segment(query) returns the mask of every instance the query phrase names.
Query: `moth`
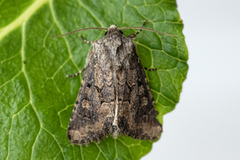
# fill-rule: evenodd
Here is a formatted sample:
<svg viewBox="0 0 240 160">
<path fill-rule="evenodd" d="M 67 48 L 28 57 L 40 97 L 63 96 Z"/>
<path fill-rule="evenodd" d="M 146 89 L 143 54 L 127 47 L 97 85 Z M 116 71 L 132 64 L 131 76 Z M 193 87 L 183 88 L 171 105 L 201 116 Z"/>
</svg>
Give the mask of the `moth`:
<svg viewBox="0 0 240 160">
<path fill-rule="evenodd" d="M 131 27 L 119 28 L 115 25 L 111 25 L 109 28 L 87 28 L 78 30 L 65 34 L 56 37 L 64 36 L 79 31 L 91 29 L 100 29 L 107 30 L 104 37 L 96 41 L 90 42 L 81 37 L 86 43 L 91 43 L 93 48 L 88 54 L 85 66 L 81 71 L 73 75 L 67 76 L 68 77 L 73 77 L 79 75 L 85 70 L 85 72 L 68 127 L 67 136 L 72 144 L 87 145 L 92 141 L 97 142 L 111 134 L 116 138 L 121 134 L 137 139 L 157 140 L 162 130 L 162 126 L 156 118 L 158 113 L 154 106 L 155 103 L 151 92 L 148 83 L 143 67 L 139 59 L 134 42 L 132 40 L 143 30 L 153 31 L 158 33 L 167 34 L 150 29 L 144 28 L 145 20 L 142 27 Z M 131 28 L 140 29 L 138 32 L 127 37 L 123 35 L 122 29 L 133 29 Z"/>
</svg>

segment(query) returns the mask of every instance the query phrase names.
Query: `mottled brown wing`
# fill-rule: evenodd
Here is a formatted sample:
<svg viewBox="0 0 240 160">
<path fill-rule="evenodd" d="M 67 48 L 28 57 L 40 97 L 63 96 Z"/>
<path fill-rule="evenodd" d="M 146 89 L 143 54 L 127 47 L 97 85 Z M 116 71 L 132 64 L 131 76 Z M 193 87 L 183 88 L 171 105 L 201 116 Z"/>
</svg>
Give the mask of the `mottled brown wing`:
<svg viewBox="0 0 240 160">
<path fill-rule="evenodd" d="M 112 81 L 112 72 L 103 72 L 98 63 L 96 56 L 92 52 L 88 53 L 93 56 L 90 57 L 91 60 L 88 65 L 85 72 L 80 89 L 72 114 L 68 128 L 67 134 L 70 141 L 74 144 L 84 145 L 88 145 L 90 141 L 94 141 L 98 142 L 112 132 L 113 128 L 112 129 L 112 124 L 114 117 L 114 108 L 115 110 L 114 101 L 114 89 Z"/>
<path fill-rule="evenodd" d="M 162 126 L 156 118 L 158 113 L 154 107 L 154 100 L 151 92 L 142 66 L 137 54 L 135 47 L 134 48 L 135 52 L 133 56 L 130 61 L 130 70 L 122 70 L 118 76 L 119 83 L 118 84 L 118 94 L 120 98 L 119 100 L 118 121 L 118 126 L 121 131 L 119 132 L 136 139 L 146 139 L 153 140 L 158 139 L 160 134 L 162 131 Z"/>
</svg>

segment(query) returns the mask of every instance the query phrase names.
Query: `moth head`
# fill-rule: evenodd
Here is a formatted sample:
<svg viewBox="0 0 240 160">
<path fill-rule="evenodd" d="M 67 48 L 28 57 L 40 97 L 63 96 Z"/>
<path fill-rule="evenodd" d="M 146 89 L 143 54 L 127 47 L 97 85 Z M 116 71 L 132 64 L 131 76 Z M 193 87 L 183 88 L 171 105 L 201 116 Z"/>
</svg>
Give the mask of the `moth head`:
<svg viewBox="0 0 240 160">
<path fill-rule="evenodd" d="M 105 35 L 108 35 L 113 33 L 116 32 L 123 34 L 123 33 L 121 30 L 120 31 L 116 25 L 115 23 L 115 25 L 111 25 L 105 33 Z"/>
</svg>

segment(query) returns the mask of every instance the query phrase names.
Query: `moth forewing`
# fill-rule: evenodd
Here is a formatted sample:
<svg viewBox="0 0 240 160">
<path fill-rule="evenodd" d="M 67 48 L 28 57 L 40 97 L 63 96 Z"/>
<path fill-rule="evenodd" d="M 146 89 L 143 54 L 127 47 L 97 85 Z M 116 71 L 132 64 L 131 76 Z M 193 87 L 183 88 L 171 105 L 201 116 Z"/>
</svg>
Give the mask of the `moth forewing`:
<svg viewBox="0 0 240 160">
<path fill-rule="evenodd" d="M 134 34 L 127 37 L 124 36 L 119 28 L 115 25 L 111 25 L 108 29 L 104 37 L 98 40 L 91 42 L 93 49 L 89 52 L 84 69 L 85 69 L 85 73 L 82 82 L 72 114 L 68 128 L 67 135 L 72 144 L 88 145 L 90 141 L 94 141 L 98 142 L 103 138 L 111 134 L 112 134 L 114 138 L 121 134 L 137 139 L 143 139 L 154 140 L 158 139 L 163 127 L 155 117 L 159 114 L 154 107 L 154 100 L 148 84 L 144 69 L 139 59 L 134 42 L 132 41 L 143 28 L 139 28 L 140 30 Z M 85 43 L 89 41 L 83 39 Z M 72 76 L 78 75 L 80 73 L 73 75 Z"/>
</svg>

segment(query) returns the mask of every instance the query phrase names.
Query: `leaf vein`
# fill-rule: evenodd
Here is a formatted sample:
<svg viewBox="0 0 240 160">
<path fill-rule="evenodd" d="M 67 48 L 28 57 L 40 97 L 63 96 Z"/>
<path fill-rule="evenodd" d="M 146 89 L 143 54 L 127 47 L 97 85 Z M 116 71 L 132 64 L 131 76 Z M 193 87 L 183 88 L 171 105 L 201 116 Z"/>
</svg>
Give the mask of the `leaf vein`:
<svg viewBox="0 0 240 160">
<path fill-rule="evenodd" d="M 66 159 L 63 153 L 63 150 L 56 138 L 54 134 L 53 134 L 45 128 L 43 127 L 42 127 L 45 131 L 49 133 L 54 139 L 59 147 L 61 152 L 62 152 L 62 157 L 63 155 L 64 160 L 66 160 Z"/>
<path fill-rule="evenodd" d="M 35 1 L 28 9 L 27 8 L 25 12 L 18 16 L 18 18 L 14 21 L 5 27 L 1 29 L 0 36 L 0 40 L 7 35 L 13 30 L 29 19 L 36 11 L 37 10 L 44 4 L 49 0 L 39 0 Z"/>
<path fill-rule="evenodd" d="M 100 153 L 102 153 L 104 157 L 108 160 L 108 159 L 102 150 L 97 143 L 95 143 L 98 148 Z"/>
</svg>

